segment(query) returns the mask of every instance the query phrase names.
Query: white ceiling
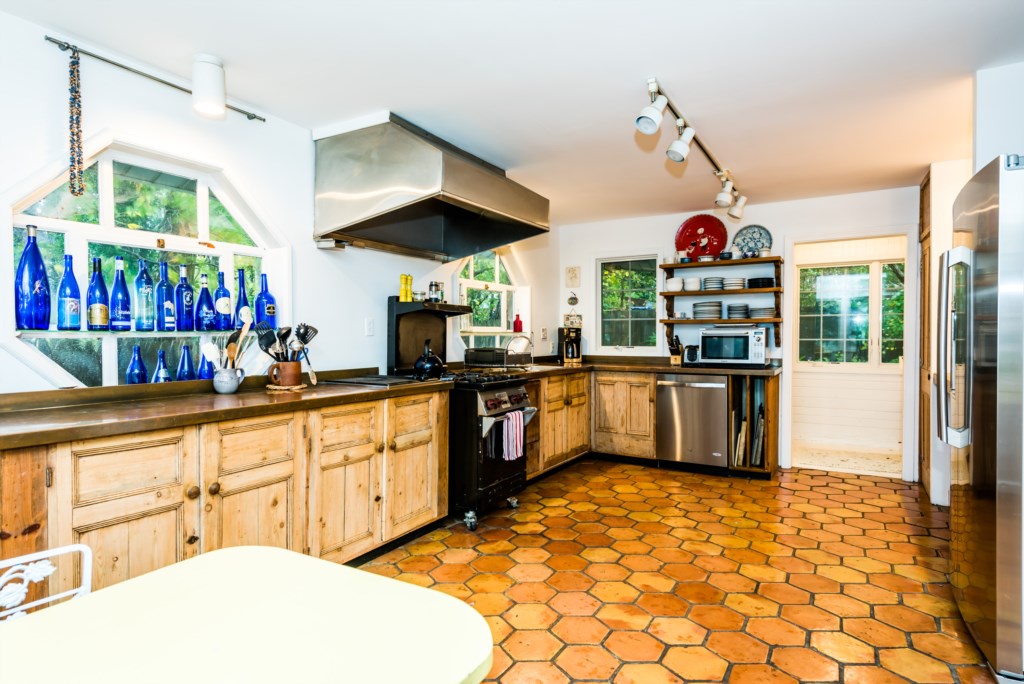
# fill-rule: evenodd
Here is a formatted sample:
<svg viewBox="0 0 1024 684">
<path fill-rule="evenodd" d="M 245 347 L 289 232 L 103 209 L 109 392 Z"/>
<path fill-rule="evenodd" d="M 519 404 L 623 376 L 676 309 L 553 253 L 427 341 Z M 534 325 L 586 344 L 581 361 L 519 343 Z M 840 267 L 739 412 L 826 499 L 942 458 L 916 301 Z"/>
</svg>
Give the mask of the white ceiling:
<svg viewBox="0 0 1024 684">
<path fill-rule="evenodd" d="M 756 203 L 918 184 L 930 162 L 971 156 L 972 76 L 977 69 L 1024 61 L 1024 3 L 1020 0 L 649 0 L 401 0 L 328 1 L 180 0 L 170 4 L 129 0 L 0 0 L 0 10 L 32 20 L 61 34 L 126 55 L 187 78 L 193 53 L 210 52 L 225 59 L 229 96 L 264 112 L 313 129 L 388 109 L 506 170 L 513 178 L 551 199 L 553 220 L 563 223 L 624 216 L 682 212 L 707 208 L 718 187 L 707 163 L 695 153 L 684 166 L 667 162 L 663 152 L 675 133 L 667 121 L 658 136 L 639 136 L 631 122 L 646 101 L 646 79 L 655 75 L 722 164 L 733 170 L 739 187 Z"/>
</svg>

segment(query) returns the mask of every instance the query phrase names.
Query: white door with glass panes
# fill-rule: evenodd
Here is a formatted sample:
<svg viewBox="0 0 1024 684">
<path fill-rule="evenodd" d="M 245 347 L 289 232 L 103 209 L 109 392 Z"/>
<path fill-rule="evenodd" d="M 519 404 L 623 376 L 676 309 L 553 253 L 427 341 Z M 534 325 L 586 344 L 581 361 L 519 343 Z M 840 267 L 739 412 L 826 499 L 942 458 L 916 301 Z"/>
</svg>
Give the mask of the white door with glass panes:
<svg viewBox="0 0 1024 684">
<path fill-rule="evenodd" d="M 149 376 L 156 370 L 158 350 L 164 349 L 172 378 L 187 344 L 194 366 L 199 367 L 201 331 L 136 331 L 135 327 L 137 296 L 134 283 L 142 261 L 155 287 L 160 278 L 160 262 L 168 263 L 168 282 L 176 286 L 183 266 L 198 301 L 201 275 L 206 275 L 211 298 L 218 285 L 218 273 L 223 272 L 233 314 L 238 296 L 237 270 L 242 268 L 247 298 L 252 307 L 260 288 L 260 274 L 267 274 L 269 289 L 276 299 L 280 318 L 287 317 L 290 284 L 288 249 L 260 221 L 218 171 L 113 144 L 86 160 L 84 195 L 71 196 L 64 175 L 51 179 L 16 202 L 12 209 L 14 267 L 24 248 L 27 224 L 38 226 L 38 243 L 47 267 L 51 299 L 51 327 L 44 331 L 1 331 L 2 346 L 56 387 L 125 384 L 125 371 L 135 345 L 139 345 Z M 82 331 L 56 331 L 59 286 L 64 273 L 64 254 L 70 255 L 84 310 L 94 259 L 100 259 L 102 275 L 109 294 L 114 282 L 115 257 L 122 257 L 132 308 L 132 330 L 117 333 L 86 330 L 86 316 L 82 316 Z"/>
</svg>

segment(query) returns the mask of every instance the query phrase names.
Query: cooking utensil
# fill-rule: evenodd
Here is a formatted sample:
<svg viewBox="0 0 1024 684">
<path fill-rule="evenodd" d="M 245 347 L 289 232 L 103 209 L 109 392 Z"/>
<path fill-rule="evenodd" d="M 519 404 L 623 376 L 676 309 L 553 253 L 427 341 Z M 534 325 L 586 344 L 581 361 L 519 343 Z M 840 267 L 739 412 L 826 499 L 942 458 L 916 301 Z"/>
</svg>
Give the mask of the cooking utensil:
<svg viewBox="0 0 1024 684">
<path fill-rule="evenodd" d="M 319 332 L 316 327 L 303 323 L 299 323 L 294 332 L 295 336 L 305 345 L 308 346 L 309 344 Z"/>
<path fill-rule="evenodd" d="M 317 385 L 317 377 L 315 372 L 310 363 L 308 356 L 308 350 L 303 346 L 302 354 L 306 361 L 307 365 L 309 378 L 312 385 Z"/>
<path fill-rule="evenodd" d="M 277 341 L 276 331 L 264 321 L 262 321 L 256 325 L 257 337 L 257 341 L 262 351 L 276 360 L 271 350 L 273 346 Z"/>
<path fill-rule="evenodd" d="M 214 342 L 208 342 L 201 344 L 200 348 L 203 356 L 214 365 L 215 370 L 219 370 L 222 368 L 221 357 L 221 350 Z"/>
<path fill-rule="evenodd" d="M 295 361 L 300 360 L 300 356 L 305 349 L 305 345 L 297 339 L 292 339 L 288 344 L 290 351 L 290 360 Z"/>
<path fill-rule="evenodd" d="M 230 369 L 234 369 L 238 351 L 238 346 L 236 342 L 231 342 L 226 346 L 227 362 L 227 367 Z"/>
</svg>

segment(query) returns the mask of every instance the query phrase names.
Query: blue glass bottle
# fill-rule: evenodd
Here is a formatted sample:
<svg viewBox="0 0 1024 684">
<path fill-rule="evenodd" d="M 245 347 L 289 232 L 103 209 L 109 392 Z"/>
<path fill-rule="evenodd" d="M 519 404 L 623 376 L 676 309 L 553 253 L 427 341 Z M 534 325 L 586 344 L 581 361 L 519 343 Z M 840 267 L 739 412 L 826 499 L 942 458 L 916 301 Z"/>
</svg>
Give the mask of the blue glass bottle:
<svg viewBox="0 0 1024 684">
<path fill-rule="evenodd" d="M 44 330 L 49 329 L 50 311 L 50 293 L 49 282 L 44 261 L 37 243 L 37 227 L 29 224 L 26 228 L 27 237 L 26 244 L 16 272 L 15 285 L 15 312 L 17 329 Z"/>
<path fill-rule="evenodd" d="M 277 328 L 276 317 L 276 300 L 269 291 L 267 275 L 261 273 L 261 289 L 256 298 L 256 323 L 264 321 L 273 328 Z"/>
<path fill-rule="evenodd" d="M 175 289 L 176 330 L 181 331 L 191 331 L 195 330 L 194 305 L 194 291 L 187 279 L 187 266 L 181 265 L 179 269 L 179 281 Z"/>
<path fill-rule="evenodd" d="M 157 331 L 168 332 L 176 330 L 174 289 L 169 280 L 168 273 L 168 266 L 166 262 L 160 262 L 160 278 L 156 286 L 155 307 Z"/>
<path fill-rule="evenodd" d="M 87 295 L 87 329 L 91 331 L 103 331 L 109 329 L 109 300 L 108 293 L 102 273 L 101 258 L 93 258 L 93 271 Z"/>
<path fill-rule="evenodd" d="M 238 294 L 236 302 L 234 318 L 234 328 L 241 329 L 244 325 L 244 321 L 241 312 L 246 311 L 251 320 L 252 312 L 247 295 L 245 286 L 244 269 L 239 268 L 238 270 Z"/>
<path fill-rule="evenodd" d="M 73 272 L 73 260 L 72 255 L 64 254 L 64 271 L 59 286 L 58 293 L 57 330 L 81 330 L 81 298 L 79 286 Z"/>
<path fill-rule="evenodd" d="M 186 344 L 181 347 L 180 357 L 176 375 L 176 380 L 180 381 L 191 380 L 195 380 L 197 376 L 190 350 L 189 345 Z"/>
<path fill-rule="evenodd" d="M 195 312 L 195 317 L 196 329 L 200 331 L 212 331 L 216 330 L 216 314 L 213 298 L 208 288 L 208 279 L 205 273 L 200 276 L 200 291 L 196 301 Z"/>
<path fill-rule="evenodd" d="M 133 348 L 132 356 L 126 370 L 126 384 L 143 384 L 148 383 L 148 375 L 146 367 L 141 355 L 140 346 L 136 344 Z"/>
<path fill-rule="evenodd" d="M 166 361 L 166 355 L 164 350 L 160 349 L 158 352 L 158 361 L 153 376 L 153 383 L 171 382 L 172 378 Z"/>
<path fill-rule="evenodd" d="M 231 295 L 229 290 L 225 286 L 225 276 L 223 272 L 218 272 L 218 286 L 214 293 L 215 321 L 215 329 L 219 331 L 226 331 L 233 329 L 233 320 L 231 304 Z"/>
<path fill-rule="evenodd" d="M 122 257 L 118 256 L 115 260 L 115 270 L 114 281 L 110 297 L 110 314 L 109 327 L 111 331 L 126 331 L 131 330 L 132 313 L 130 296 L 124 272 L 124 262 Z"/>
<path fill-rule="evenodd" d="M 154 332 L 156 320 L 155 311 L 154 288 L 153 282 L 149 274 L 145 260 L 140 259 L 138 263 L 138 272 L 134 281 L 135 287 L 135 331 L 140 332 Z"/>
<path fill-rule="evenodd" d="M 213 379 L 215 371 L 213 363 L 205 357 L 205 355 L 201 353 L 198 374 L 198 379 L 205 380 L 209 380 Z"/>
</svg>

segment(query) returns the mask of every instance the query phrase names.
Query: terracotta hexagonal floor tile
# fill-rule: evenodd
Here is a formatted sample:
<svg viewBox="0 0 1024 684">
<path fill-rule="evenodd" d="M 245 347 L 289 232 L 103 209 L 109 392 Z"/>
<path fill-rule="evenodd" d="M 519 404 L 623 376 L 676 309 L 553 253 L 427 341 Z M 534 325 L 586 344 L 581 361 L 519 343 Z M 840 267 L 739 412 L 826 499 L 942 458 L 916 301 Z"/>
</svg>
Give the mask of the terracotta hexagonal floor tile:
<svg viewBox="0 0 1024 684">
<path fill-rule="evenodd" d="M 995 680 L 986 666 L 964 666 L 955 668 L 961 684 L 995 684 Z"/>
<path fill-rule="evenodd" d="M 463 584 L 447 583 L 440 583 L 434 585 L 432 588 L 436 590 L 447 594 L 461 600 L 466 600 L 473 596 L 473 591 Z"/>
<path fill-rule="evenodd" d="M 816 574 L 795 574 L 789 577 L 789 582 L 797 587 L 812 593 L 839 593 L 841 589 L 840 583 L 832 579 Z"/>
<path fill-rule="evenodd" d="M 598 644 L 602 642 L 609 632 L 608 627 L 595 617 L 564 617 L 552 628 L 552 632 L 564 642 L 568 644 Z"/>
<path fill-rule="evenodd" d="M 725 606 L 705 606 L 701 605 L 692 607 L 688 617 L 709 630 L 739 630 L 744 624 L 744 616 Z"/>
<path fill-rule="evenodd" d="M 549 567 L 556 571 L 579 571 L 584 569 L 589 565 L 589 561 L 581 556 L 559 555 L 554 555 L 544 563 Z"/>
<path fill-rule="evenodd" d="M 563 646 L 562 642 L 545 629 L 536 629 L 534 630 L 518 630 L 511 634 L 500 646 L 516 661 L 550 661 Z"/>
<path fill-rule="evenodd" d="M 656 661 L 660 658 L 665 647 L 661 642 L 644 632 L 628 631 L 615 631 L 605 641 L 603 645 L 623 661 Z"/>
<path fill-rule="evenodd" d="M 470 564 L 477 572 L 484 573 L 503 573 L 515 565 L 515 561 L 506 556 L 489 556 L 482 556 L 472 561 Z"/>
<path fill-rule="evenodd" d="M 619 660 L 605 649 L 599 646 L 576 646 L 567 646 L 557 657 L 555 661 L 573 680 L 608 680 L 620 664 Z"/>
<path fill-rule="evenodd" d="M 518 582 L 542 582 L 552 575 L 554 571 L 546 565 L 538 563 L 524 563 L 516 565 L 504 573 Z"/>
<path fill-rule="evenodd" d="M 934 618 L 911 608 L 899 605 L 891 606 L 875 606 L 874 614 L 875 618 L 900 630 L 908 632 L 930 632 L 935 631 L 936 622 Z"/>
<path fill-rule="evenodd" d="M 602 606 L 602 602 L 590 595 L 584 592 L 561 592 L 550 601 L 548 605 L 562 615 L 575 616 L 588 616 L 592 615 Z"/>
<path fill-rule="evenodd" d="M 782 607 L 780 614 L 782 618 L 798 626 L 808 630 L 837 630 L 841 627 L 839 618 L 835 615 L 815 606 L 787 605 Z"/>
<path fill-rule="evenodd" d="M 559 615 L 545 604 L 530 604 L 522 603 L 514 606 L 504 613 L 503 617 L 515 628 L 521 630 L 534 630 L 547 629 L 558 619 Z"/>
<path fill-rule="evenodd" d="M 886 589 L 870 584 L 853 584 L 842 587 L 842 593 L 872 605 L 876 605 L 895 604 L 899 603 L 899 595 Z"/>
<path fill-rule="evenodd" d="M 875 648 L 843 632 L 812 632 L 810 639 L 810 646 L 839 662 L 848 664 L 853 663 L 875 663 Z"/>
<path fill-rule="evenodd" d="M 428 573 L 438 582 L 464 583 L 466 580 L 475 575 L 475 570 L 466 564 L 456 563 L 447 563 Z"/>
<path fill-rule="evenodd" d="M 909 594 L 903 597 L 904 604 L 919 611 L 935 617 L 958 617 L 960 614 L 953 600 L 929 594 Z"/>
<path fill-rule="evenodd" d="M 423 587 L 429 587 L 436 583 L 431 576 L 425 573 L 414 573 L 402 572 L 393 578 L 401 581 Z"/>
<path fill-rule="evenodd" d="M 948 665 L 922 653 L 909 649 L 884 649 L 879 652 L 879 662 L 881 666 L 912 681 L 924 684 L 943 684 L 954 681 Z"/>
<path fill-rule="evenodd" d="M 660 573 L 648 572 L 635 572 L 625 581 L 642 591 L 647 592 L 663 593 L 669 592 L 673 589 L 676 583 L 674 580 Z"/>
<path fill-rule="evenodd" d="M 851 618 L 843 621 L 843 631 L 875 647 L 895 648 L 908 646 L 908 635 L 904 632 L 896 629 L 875 619 L 869 618 Z"/>
<path fill-rule="evenodd" d="M 682 616 L 687 612 L 691 604 L 684 599 L 672 594 L 664 594 L 646 593 L 638 599 L 636 604 L 654 616 L 667 616 L 671 617 Z"/>
<path fill-rule="evenodd" d="M 758 582 L 782 582 L 786 581 L 786 573 L 779 569 L 769 565 L 763 564 L 743 564 L 739 569 L 739 574 Z"/>
<path fill-rule="evenodd" d="M 636 588 L 624 582 L 614 581 L 614 582 L 603 581 L 595 583 L 588 592 L 605 603 L 630 603 L 634 602 L 640 593 Z"/>
<path fill-rule="evenodd" d="M 633 571 L 644 572 L 657 572 L 665 563 L 649 555 L 639 555 L 632 554 L 625 555 L 617 562 Z"/>
<path fill-rule="evenodd" d="M 772 666 L 760 664 L 756 665 L 736 665 L 732 668 L 729 679 L 730 684 L 797 684 L 797 680 Z"/>
<path fill-rule="evenodd" d="M 719 681 L 723 678 L 729 663 L 704 647 L 696 646 L 676 646 L 670 648 L 662 660 L 662 664 L 674 673 L 687 681 L 702 680 Z"/>
<path fill-rule="evenodd" d="M 472 606 L 480 613 L 485 616 L 492 615 L 498 615 L 503 613 L 514 603 L 502 593 L 478 593 L 471 597 L 467 602 Z"/>
<path fill-rule="evenodd" d="M 852 617 L 866 617 L 871 615 L 871 606 L 854 598 L 840 594 L 819 594 L 814 597 L 813 601 L 814 605 L 843 618 Z"/>
<path fill-rule="evenodd" d="M 421 573 L 428 572 L 439 566 L 441 562 L 435 556 L 413 556 L 402 560 L 397 563 L 398 567 L 404 572 L 417 573 Z"/>
<path fill-rule="evenodd" d="M 647 631 L 668 645 L 698 645 L 703 643 L 709 631 L 687 618 L 675 617 L 658 617 L 653 620 Z"/>
<path fill-rule="evenodd" d="M 548 578 L 547 583 L 559 591 L 588 591 L 596 582 L 590 577 L 580 572 L 557 572 Z"/>
<path fill-rule="evenodd" d="M 725 605 L 740 613 L 749 617 L 759 617 L 774 616 L 779 614 L 780 607 L 778 603 L 767 598 L 756 594 L 734 594 L 728 595 L 724 601 Z"/>
<path fill-rule="evenodd" d="M 504 574 L 490 573 L 478 574 L 466 581 L 466 583 L 474 592 L 483 593 L 498 593 L 503 592 L 514 584 L 514 580 Z"/>
<path fill-rule="evenodd" d="M 794 646 L 800 646 L 806 644 L 807 632 L 803 629 L 781 618 L 750 618 L 747 622 L 745 631 L 771 645 Z"/>
<path fill-rule="evenodd" d="M 982 664 L 983 660 L 980 652 L 974 644 L 968 641 L 963 641 L 944 634 L 919 633 L 911 635 L 912 647 L 926 654 L 948 663 L 957 664 Z"/>
<path fill-rule="evenodd" d="M 838 663 L 833 660 L 807 648 L 793 647 L 775 648 L 770 662 L 789 674 L 801 680 L 814 681 L 833 681 L 838 679 L 839 671 Z"/>
<path fill-rule="evenodd" d="M 609 563 L 592 563 L 583 571 L 588 575 L 596 580 L 603 581 L 616 581 L 623 580 L 631 574 L 629 570 L 617 564 Z"/>
<path fill-rule="evenodd" d="M 781 604 L 806 604 L 810 603 L 811 597 L 810 593 L 804 590 L 783 582 L 776 583 L 763 583 L 758 586 L 757 593 Z"/>
<path fill-rule="evenodd" d="M 768 646 L 748 635 L 740 632 L 715 632 L 709 636 L 706 644 L 707 648 L 733 663 L 765 663 L 768 656 Z"/>
<path fill-rule="evenodd" d="M 501 684 L 568 684 L 569 680 L 554 664 L 547 662 L 521 662 L 513 665 L 501 678 Z"/>
<path fill-rule="evenodd" d="M 661 665 L 653 664 L 630 663 L 622 666 L 612 684 L 683 684 L 683 680 Z"/>
<path fill-rule="evenodd" d="M 544 582 L 526 582 L 516 584 L 505 592 L 508 597 L 519 603 L 545 603 L 551 599 L 557 592 Z"/>
<path fill-rule="evenodd" d="M 498 646 L 494 646 L 492 657 L 492 666 L 487 676 L 487 679 L 498 679 L 512 664 L 512 659 Z"/>
<path fill-rule="evenodd" d="M 611 604 L 603 607 L 599 610 L 596 616 L 610 628 L 614 630 L 644 630 L 652 620 L 652 616 L 644 610 L 634 605 L 628 604 Z"/>
<path fill-rule="evenodd" d="M 705 582 L 682 582 L 675 587 L 674 593 L 692 603 L 699 604 L 720 604 L 726 595 L 724 591 Z"/>
<path fill-rule="evenodd" d="M 843 684 L 909 684 L 908 680 L 880 667 L 872 665 L 867 666 L 863 665 L 852 665 L 844 668 L 843 677 Z"/>
</svg>

